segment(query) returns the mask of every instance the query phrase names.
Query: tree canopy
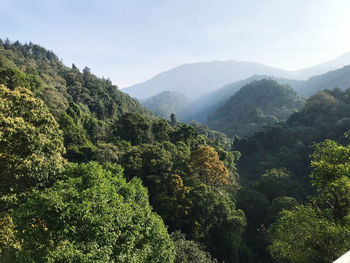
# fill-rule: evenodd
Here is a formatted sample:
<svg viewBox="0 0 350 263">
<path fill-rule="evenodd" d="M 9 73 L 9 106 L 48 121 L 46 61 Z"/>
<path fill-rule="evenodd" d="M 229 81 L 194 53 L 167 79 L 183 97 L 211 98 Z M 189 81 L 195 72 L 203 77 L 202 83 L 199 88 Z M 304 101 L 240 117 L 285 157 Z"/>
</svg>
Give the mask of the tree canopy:
<svg viewBox="0 0 350 263">
<path fill-rule="evenodd" d="M 327 140 L 316 145 L 314 153 L 312 155 L 312 163 L 313 171 L 311 175 L 313 185 L 317 187 L 318 194 L 309 205 L 298 206 L 289 211 L 282 211 L 278 219 L 270 228 L 271 236 L 271 244 L 269 248 L 273 257 L 280 260 L 286 260 L 290 262 L 332 262 L 346 252 L 350 244 L 350 210 L 349 201 L 350 195 L 349 170 L 350 146 L 342 146 L 331 140 Z"/>
<path fill-rule="evenodd" d="M 269 79 L 263 79 L 261 80 L 253 81 L 243 87 L 231 97 L 226 102 L 223 106 L 218 109 L 212 114 L 208 116 L 208 124 L 209 128 L 223 132 L 231 137 L 236 135 L 241 136 L 246 135 L 250 135 L 257 131 L 262 125 L 271 125 L 287 119 L 288 117 L 302 108 L 304 104 L 304 99 L 298 96 L 296 92 L 288 85 L 281 85 L 276 81 Z"/>
<path fill-rule="evenodd" d="M 19 262 L 170 262 L 174 261 L 174 246 L 160 217 L 154 213 L 148 202 L 147 190 L 141 185 L 141 181 L 136 178 L 127 183 L 122 174 L 122 168 L 118 165 L 90 163 L 81 165 L 71 164 L 66 168 L 61 177 L 53 186 L 41 191 L 36 191 L 19 207 L 12 212 L 13 221 L 16 226 L 18 239 L 21 240 L 21 246 L 15 255 Z"/>
<path fill-rule="evenodd" d="M 58 176 L 58 172 L 62 169 L 64 161 L 62 156 L 65 150 L 63 144 L 62 134 L 57 123 L 44 103 L 39 99 L 34 98 L 32 93 L 28 89 L 19 87 L 15 88 L 11 90 L 4 85 L 0 85 L 0 187 L 0 194 L 18 193 L 35 186 L 43 186 L 51 181 Z"/>
</svg>

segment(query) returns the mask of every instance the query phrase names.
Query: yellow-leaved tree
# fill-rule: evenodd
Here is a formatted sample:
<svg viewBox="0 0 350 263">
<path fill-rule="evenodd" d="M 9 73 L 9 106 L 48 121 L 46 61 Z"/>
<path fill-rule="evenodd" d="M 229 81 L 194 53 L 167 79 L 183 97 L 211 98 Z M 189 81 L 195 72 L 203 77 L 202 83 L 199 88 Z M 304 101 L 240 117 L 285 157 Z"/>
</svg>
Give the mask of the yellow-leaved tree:
<svg viewBox="0 0 350 263">
<path fill-rule="evenodd" d="M 25 88 L 17 87 L 12 90 L 3 85 L 0 85 L 0 196 L 19 193 L 23 192 L 32 187 L 43 187 L 48 183 L 53 180 L 63 166 L 64 160 L 62 156 L 64 152 L 63 139 L 62 134 L 57 123 L 42 100 L 38 99 L 33 96 L 32 92 Z"/>
<path fill-rule="evenodd" d="M 197 176 L 205 184 L 211 186 L 224 186 L 229 184 L 229 174 L 228 170 L 220 159 L 218 154 L 213 147 L 204 145 L 200 145 L 196 150 L 191 153 L 190 164 L 191 170 L 193 175 Z"/>
</svg>

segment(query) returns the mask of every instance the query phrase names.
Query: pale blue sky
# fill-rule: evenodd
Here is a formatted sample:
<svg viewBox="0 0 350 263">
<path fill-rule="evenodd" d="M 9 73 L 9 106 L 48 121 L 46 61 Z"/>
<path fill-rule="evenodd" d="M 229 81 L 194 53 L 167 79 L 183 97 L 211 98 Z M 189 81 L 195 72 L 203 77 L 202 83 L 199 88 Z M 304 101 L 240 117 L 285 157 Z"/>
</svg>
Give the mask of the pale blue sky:
<svg viewBox="0 0 350 263">
<path fill-rule="evenodd" d="M 230 60 L 253 61 L 287 69 L 297 69 L 313 65 L 336 57 L 350 50 L 350 0 L 344 0 L 170 0 L 60 0 L 0 0 L 0 37 L 37 43 L 53 51 L 69 66 L 73 62 L 81 69 L 86 66 L 90 67 L 92 72 L 100 76 L 109 77 L 118 86 L 123 87 L 146 80 L 160 72 L 185 63 L 218 60 Z"/>
</svg>

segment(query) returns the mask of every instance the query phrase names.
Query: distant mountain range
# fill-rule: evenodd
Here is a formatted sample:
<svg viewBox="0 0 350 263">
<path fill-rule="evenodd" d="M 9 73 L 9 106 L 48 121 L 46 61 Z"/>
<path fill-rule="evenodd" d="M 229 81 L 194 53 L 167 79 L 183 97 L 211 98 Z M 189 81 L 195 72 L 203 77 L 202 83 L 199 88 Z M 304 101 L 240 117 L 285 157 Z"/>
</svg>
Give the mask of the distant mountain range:
<svg viewBox="0 0 350 263">
<path fill-rule="evenodd" d="M 152 110 L 159 107 L 155 104 L 160 103 L 164 109 L 167 109 L 177 114 L 179 120 L 188 122 L 194 120 L 205 125 L 208 115 L 212 114 L 219 108 L 224 105 L 226 101 L 245 85 L 256 80 L 260 80 L 265 78 L 274 80 L 281 84 L 288 84 L 302 96 L 308 97 L 319 91 L 326 89 L 332 89 L 337 87 L 343 90 L 350 87 L 350 66 L 346 66 L 339 69 L 330 71 L 320 75 L 314 76 L 306 80 L 296 80 L 263 75 L 255 75 L 243 80 L 238 81 L 225 85 L 218 89 L 200 97 L 188 103 L 183 94 L 172 92 L 171 100 L 167 100 L 165 96 L 160 96 L 155 100 L 153 100 L 152 108 L 145 104 L 144 105 Z M 173 105 L 175 101 L 177 101 L 178 105 Z M 161 97 L 164 101 L 159 101 Z M 155 112 L 156 115 L 161 115 Z M 180 98 L 175 99 L 176 96 Z"/>
<path fill-rule="evenodd" d="M 187 64 L 165 71 L 146 81 L 124 89 L 122 91 L 138 99 L 144 99 L 156 95 L 163 91 L 175 91 L 184 94 L 191 102 L 204 95 L 216 90 L 225 85 L 234 82 L 249 78 L 254 75 L 269 75 L 278 78 L 283 78 L 301 80 L 305 80 L 315 75 L 319 75 L 342 67 L 350 64 L 350 52 L 333 60 L 311 67 L 295 71 L 290 71 L 272 67 L 257 63 L 252 62 L 226 61 L 220 61 L 206 62 Z"/>
</svg>

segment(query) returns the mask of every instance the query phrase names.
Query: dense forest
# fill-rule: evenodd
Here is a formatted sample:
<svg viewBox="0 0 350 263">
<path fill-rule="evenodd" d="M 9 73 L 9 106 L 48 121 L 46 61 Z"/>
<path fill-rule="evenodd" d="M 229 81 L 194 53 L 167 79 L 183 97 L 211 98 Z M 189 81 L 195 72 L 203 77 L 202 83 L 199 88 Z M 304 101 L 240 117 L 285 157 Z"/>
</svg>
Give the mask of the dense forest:
<svg viewBox="0 0 350 263">
<path fill-rule="evenodd" d="M 254 111 L 261 117 L 273 115 L 277 120 L 250 131 L 240 139 L 235 132 L 225 134 L 194 122 L 187 124 L 177 121 L 175 113 L 168 120 L 157 117 L 135 100 L 122 92 L 107 79 L 96 77 L 87 66 L 81 71 L 73 64 L 71 68 L 65 66 L 54 53 L 32 43 L 24 44 L 3 39 L 0 43 L 0 262 L 227 262 L 329 262 L 346 252 L 350 244 L 350 185 L 349 170 L 350 146 L 347 132 L 350 128 L 350 90 L 331 89 L 319 92 L 304 101 L 289 87 L 267 79 L 248 84 L 241 94 L 252 88 L 256 100 L 267 102 Z M 270 91 L 270 96 L 262 98 L 256 87 Z M 287 108 L 278 104 L 278 95 L 288 99 L 282 102 Z M 238 100 L 244 100 L 237 92 Z"/>
<path fill-rule="evenodd" d="M 271 125 L 287 119 L 288 117 L 302 108 L 304 104 L 304 99 L 298 96 L 296 92 L 289 85 L 282 85 L 275 81 L 270 79 L 264 79 L 260 80 L 254 81 L 244 86 L 225 102 L 223 106 L 216 110 L 213 114 L 208 116 L 208 126 L 213 129 L 221 131 L 232 137 L 236 135 L 241 136 L 254 134 L 262 125 Z"/>
<path fill-rule="evenodd" d="M 142 100 L 141 101 L 142 105 L 151 110 L 155 115 L 168 119 L 171 115 L 173 113 L 177 114 L 183 110 L 188 104 L 188 99 L 182 94 L 178 92 L 172 91 L 164 91 L 152 97 Z"/>
<path fill-rule="evenodd" d="M 255 80 L 270 79 L 274 80 L 281 84 L 289 84 L 293 88 L 299 87 L 301 85 L 302 81 L 281 78 L 277 78 L 273 76 L 269 75 L 254 75 L 246 79 L 227 84 L 222 87 L 199 98 L 198 98 L 187 106 L 184 110 L 180 112 L 181 119 L 185 121 L 189 121 L 193 120 L 205 124 L 207 123 L 207 116 L 212 114 L 226 103 L 231 96 L 232 96 L 244 86 L 250 83 Z"/>
</svg>

